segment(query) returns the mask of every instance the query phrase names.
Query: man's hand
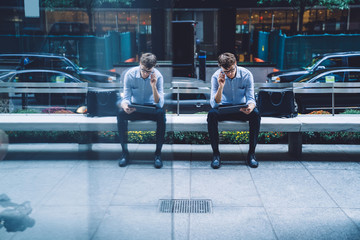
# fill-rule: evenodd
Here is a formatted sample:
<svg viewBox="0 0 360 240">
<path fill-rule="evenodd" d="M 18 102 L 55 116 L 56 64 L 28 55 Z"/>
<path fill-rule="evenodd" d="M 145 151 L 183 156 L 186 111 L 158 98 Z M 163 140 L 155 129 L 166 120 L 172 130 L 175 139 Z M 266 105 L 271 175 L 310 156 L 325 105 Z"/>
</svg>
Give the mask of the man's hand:
<svg viewBox="0 0 360 240">
<path fill-rule="evenodd" d="M 133 112 L 137 110 L 135 108 L 131 108 L 127 105 L 129 104 L 124 103 L 122 104 L 121 105 L 121 106 L 126 113 L 129 114 L 133 113 Z"/>
<path fill-rule="evenodd" d="M 255 104 L 253 103 L 249 103 L 247 108 L 240 108 L 240 111 L 246 114 L 250 114 L 254 109 L 255 108 Z"/>
<path fill-rule="evenodd" d="M 156 87 L 157 79 L 155 73 L 152 73 L 151 76 L 150 80 L 150 84 L 153 88 Z"/>
<path fill-rule="evenodd" d="M 221 72 L 220 73 L 218 77 L 218 81 L 219 87 L 223 88 L 225 84 L 225 73 Z"/>
</svg>

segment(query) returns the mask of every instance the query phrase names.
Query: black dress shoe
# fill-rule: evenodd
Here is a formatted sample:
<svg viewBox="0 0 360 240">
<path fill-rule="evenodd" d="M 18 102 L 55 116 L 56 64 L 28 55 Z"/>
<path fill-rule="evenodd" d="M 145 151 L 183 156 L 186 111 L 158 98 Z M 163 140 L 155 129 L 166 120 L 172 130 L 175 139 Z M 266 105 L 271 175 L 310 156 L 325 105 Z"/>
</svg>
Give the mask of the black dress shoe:
<svg viewBox="0 0 360 240">
<path fill-rule="evenodd" d="M 256 160 L 255 154 L 248 154 L 247 163 L 249 167 L 253 168 L 257 168 L 259 164 L 258 163 Z"/>
<path fill-rule="evenodd" d="M 163 163 L 159 155 L 157 155 L 155 156 L 154 167 L 158 169 L 161 168 L 162 168 L 163 164 Z"/>
<path fill-rule="evenodd" d="M 128 162 L 128 155 L 130 154 L 126 153 L 123 153 L 121 158 L 120 158 L 118 163 L 120 167 L 124 167 L 127 166 Z"/>
<path fill-rule="evenodd" d="M 221 163 L 220 156 L 218 155 L 213 155 L 213 159 L 211 163 L 211 167 L 214 169 L 217 169 L 221 167 Z"/>
</svg>

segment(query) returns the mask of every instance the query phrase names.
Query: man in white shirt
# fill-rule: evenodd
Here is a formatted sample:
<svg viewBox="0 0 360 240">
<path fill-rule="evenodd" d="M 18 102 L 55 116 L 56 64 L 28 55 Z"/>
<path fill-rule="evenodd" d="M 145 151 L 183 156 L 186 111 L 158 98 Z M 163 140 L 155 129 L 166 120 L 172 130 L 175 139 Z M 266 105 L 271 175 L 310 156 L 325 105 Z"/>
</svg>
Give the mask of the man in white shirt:
<svg viewBox="0 0 360 240">
<path fill-rule="evenodd" d="M 161 168 L 163 164 L 160 156 L 165 134 L 166 121 L 165 112 L 162 108 L 164 104 L 163 77 L 159 71 L 155 68 L 157 61 L 156 56 L 151 53 L 144 53 L 141 57 L 139 66 L 129 69 L 126 74 L 124 80 L 124 96 L 122 100 L 117 103 L 120 109 L 117 120 L 118 120 L 118 128 L 120 141 L 122 148 L 122 156 L 119 160 L 119 167 L 125 167 L 129 161 L 129 153 L 127 143 L 128 120 L 151 120 L 157 122 L 156 137 L 156 147 L 154 164 L 155 168 Z M 136 111 L 137 108 L 129 107 L 130 104 L 147 105 L 156 106 L 155 112 L 151 113 Z"/>
<path fill-rule="evenodd" d="M 213 151 L 213 158 L 210 166 L 215 169 L 220 168 L 221 162 L 219 148 L 219 141 L 218 122 L 227 120 L 236 121 L 249 121 L 249 149 L 246 163 L 253 168 L 259 167 L 255 157 L 255 152 L 260 126 L 261 117 L 256 107 L 256 103 L 254 95 L 254 81 L 251 72 L 245 68 L 237 66 L 235 56 L 231 53 L 223 53 L 218 58 L 218 63 L 220 67 L 213 75 L 211 81 L 211 95 L 210 102 L 212 109 L 209 111 L 207 120 L 208 122 L 208 130 Z M 237 109 L 231 113 L 220 113 L 218 109 L 220 105 L 239 105 L 244 103 L 248 106 Z"/>
</svg>

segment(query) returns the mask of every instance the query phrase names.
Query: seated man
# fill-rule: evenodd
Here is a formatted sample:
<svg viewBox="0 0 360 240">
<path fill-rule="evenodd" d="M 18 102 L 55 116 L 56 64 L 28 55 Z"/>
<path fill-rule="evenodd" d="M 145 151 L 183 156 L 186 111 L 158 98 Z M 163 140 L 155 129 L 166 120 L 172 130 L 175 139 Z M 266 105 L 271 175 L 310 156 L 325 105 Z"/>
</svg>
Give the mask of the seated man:
<svg viewBox="0 0 360 240">
<path fill-rule="evenodd" d="M 256 107 L 256 102 L 254 96 L 254 84 L 253 77 L 250 71 L 242 67 L 237 66 L 235 56 L 231 53 L 223 53 L 218 58 L 218 63 L 220 67 L 213 75 L 211 81 L 211 95 L 210 102 L 212 109 L 209 111 L 207 120 L 208 122 L 208 130 L 213 153 L 213 158 L 210 166 L 215 169 L 220 168 L 221 162 L 219 148 L 219 142 L 218 121 L 230 120 L 233 121 L 249 121 L 250 132 L 249 147 L 247 158 L 247 164 L 253 168 L 259 167 L 255 157 L 255 150 L 258 138 L 261 117 Z M 247 106 L 230 113 L 220 113 L 218 109 L 220 105 L 232 105 L 243 104 L 244 102 Z"/>
<path fill-rule="evenodd" d="M 139 66 L 129 69 L 126 74 L 124 80 L 124 96 L 122 101 L 118 103 L 120 110 L 117 119 L 119 136 L 122 149 L 122 156 L 119 161 L 119 166 L 123 167 L 127 165 L 129 160 L 129 154 L 127 144 L 128 137 L 127 133 L 128 129 L 128 120 L 151 120 L 157 122 L 156 137 L 156 147 L 154 164 L 155 168 L 161 168 L 163 165 L 161 158 L 160 158 L 162 146 L 164 141 L 166 123 L 165 112 L 162 108 L 164 104 L 163 83 L 163 77 L 159 71 L 154 68 L 156 64 L 157 60 L 155 55 L 151 53 L 144 53 L 141 57 Z M 157 106 L 153 113 L 137 111 L 135 107 L 129 107 L 130 104 L 149 105 Z"/>
</svg>

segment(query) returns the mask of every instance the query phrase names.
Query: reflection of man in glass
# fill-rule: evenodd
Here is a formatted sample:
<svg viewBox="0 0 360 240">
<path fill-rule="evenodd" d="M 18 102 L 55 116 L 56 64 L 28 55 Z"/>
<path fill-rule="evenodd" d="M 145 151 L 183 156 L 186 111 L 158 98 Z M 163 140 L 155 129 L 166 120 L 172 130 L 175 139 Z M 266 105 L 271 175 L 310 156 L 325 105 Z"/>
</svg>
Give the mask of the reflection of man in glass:
<svg viewBox="0 0 360 240">
<path fill-rule="evenodd" d="M 211 97 L 210 102 L 212 109 L 209 111 L 207 120 L 208 122 L 208 130 L 213 151 L 213 158 L 210 166 L 215 169 L 220 168 L 221 164 L 219 148 L 219 142 L 218 121 L 230 120 L 234 121 L 249 121 L 249 149 L 247 157 L 247 163 L 250 167 L 255 168 L 259 165 L 255 157 L 255 150 L 257 142 L 261 118 L 256 107 L 256 102 L 254 96 L 254 84 L 253 77 L 250 71 L 242 67 L 237 66 L 235 56 L 231 53 L 223 53 L 218 58 L 218 63 L 220 67 L 213 75 L 211 81 Z M 237 112 L 223 114 L 218 111 L 219 105 L 232 105 L 241 104 L 246 103 L 248 107 L 240 108 Z"/>
<path fill-rule="evenodd" d="M 158 70 L 154 68 L 157 62 L 155 54 L 150 53 L 143 53 L 140 59 L 140 66 L 129 69 L 126 74 L 124 80 L 124 96 L 121 102 L 118 103 L 120 110 L 118 117 L 118 128 L 120 141 L 122 148 L 122 156 L 119 161 L 119 166 L 123 167 L 128 164 L 129 154 L 127 144 L 127 140 L 128 120 L 151 120 L 157 122 L 156 137 L 156 147 L 154 164 L 155 168 L 161 168 L 163 164 L 160 156 L 165 134 L 165 113 L 162 108 L 164 104 L 163 83 L 163 77 Z M 129 107 L 130 104 L 151 105 L 156 106 L 156 111 L 149 113 L 138 111 L 134 108 Z"/>
<path fill-rule="evenodd" d="M 32 211 L 30 204 L 28 201 L 21 204 L 12 203 L 9 197 L 5 194 L 0 194 L 0 230 L 3 226 L 7 232 L 14 232 L 23 231 L 30 227 L 33 227 L 35 224 L 35 220 L 29 217 L 29 216 Z"/>
</svg>

